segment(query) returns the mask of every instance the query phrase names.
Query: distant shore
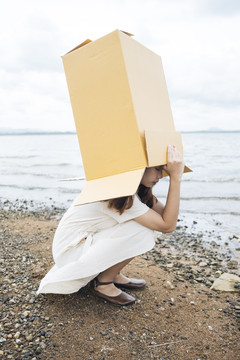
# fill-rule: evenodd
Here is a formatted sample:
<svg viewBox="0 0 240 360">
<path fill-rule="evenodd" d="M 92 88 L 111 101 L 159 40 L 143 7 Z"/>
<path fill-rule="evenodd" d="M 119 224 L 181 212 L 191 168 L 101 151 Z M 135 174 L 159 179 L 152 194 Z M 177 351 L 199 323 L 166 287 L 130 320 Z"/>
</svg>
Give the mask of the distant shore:
<svg viewBox="0 0 240 360">
<path fill-rule="evenodd" d="M 52 131 L 44 130 L 24 129 L 10 129 L 4 130 L 4 128 L 0 129 L 0 136 L 25 135 L 77 135 L 77 131 Z M 240 133 L 240 129 L 236 130 L 229 130 L 215 129 L 211 130 L 210 129 L 206 130 L 193 130 L 185 131 L 187 130 L 180 131 L 181 133 L 185 134 L 208 133 L 206 134 L 212 133 Z"/>
</svg>

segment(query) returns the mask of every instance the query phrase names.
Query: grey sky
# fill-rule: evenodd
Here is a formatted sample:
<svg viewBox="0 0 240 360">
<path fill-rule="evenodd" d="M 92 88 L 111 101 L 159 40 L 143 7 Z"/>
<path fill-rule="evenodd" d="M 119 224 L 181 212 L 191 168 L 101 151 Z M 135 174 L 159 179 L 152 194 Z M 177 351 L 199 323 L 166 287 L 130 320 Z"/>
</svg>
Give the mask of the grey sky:
<svg viewBox="0 0 240 360">
<path fill-rule="evenodd" d="M 8 0 L 0 10 L 0 104 L 1 110 L 0 127 L 23 128 L 32 128 L 50 130 L 75 130 L 66 81 L 61 60 L 61 56 L 87 38 L 94 40 L 116 29 L 124 30 L 135 34 L 135 39 L 157 53 L 162 57 L 175 123 L 177 130 L 196 130 L 212 128 L 240 129 L 240 38 L 240 2 L 236 0 L 92 0 L 85 1 L 77 0 L 43 0 L 39 2 L 35 0 Z"/>
</svg>

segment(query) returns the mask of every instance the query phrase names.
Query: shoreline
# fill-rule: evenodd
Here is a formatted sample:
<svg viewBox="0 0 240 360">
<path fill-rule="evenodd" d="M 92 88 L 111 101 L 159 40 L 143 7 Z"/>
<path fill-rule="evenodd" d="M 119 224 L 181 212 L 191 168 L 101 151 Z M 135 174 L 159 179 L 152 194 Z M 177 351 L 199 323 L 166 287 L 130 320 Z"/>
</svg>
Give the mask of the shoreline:
<svg viewBox="0 0 240 360">
<path fill-rule="evenodd" d="M 192 213 L 188 218 L 188 214 L 180 214 L 175 232 L 173 233 L 182 232 L 190 234 L 195 238 L 201 239 L 199 246 L 209 248 L 213 247 L 219 251 L 219 253 L 224 253 L 224 257 L 229 256 L 240 265 L 240 242 L 239 235 L 234 231 L 229 232 L 221 227 L 222 223 L 215 219 L 211 215 L 211 224 L 205 219 L 203 217 L 197 216 L 193 219 Z M 68 205 L 61 205 L 57 204 L 50 198 L 48 203 L 32 200 L 17 199 L 13 201 L 0 198 L 0 211 L 12 212 L 13 214 L 17 214 L 21 213 L 27 216 L 39 216 L 42 214 L 50 219 L 60 220 L 62 216 L 74 200 L 70 201 Z"/>
</svg>

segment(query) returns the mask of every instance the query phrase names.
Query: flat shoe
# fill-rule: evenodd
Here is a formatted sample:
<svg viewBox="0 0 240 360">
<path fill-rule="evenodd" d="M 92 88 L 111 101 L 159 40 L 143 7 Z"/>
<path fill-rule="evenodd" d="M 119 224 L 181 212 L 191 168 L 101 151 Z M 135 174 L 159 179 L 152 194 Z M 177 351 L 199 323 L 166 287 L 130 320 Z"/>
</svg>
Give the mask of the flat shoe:
<svg viewBox="0 0 240 360">
<path fill-rule="evenodd" d="M 135 298 L 128 294 L 123 291 L 118 295 L 116 296 L 109 296 L 100 292 L 93 288 L 92 287 L 91 291 L 94 295 L 107 301 L 115 305 L 129 305 L 134 303 L 135 302 Z"/>
<path fill-rule="evenodd" d="M 114 285 L 121 288 L 132 289 L 138 289 L 142 288 L 146 285 L 146 281 L 144 279 L 140 279 L 130 278 L 128 283 L 122 283 L 124 284 L 114 282 Z"/>
<path fill-rule="evenodd" d="M 103 285 L 107 285 L 113 283 L 112 281 L 108 282 L 100 282 L 97 277 L 90 282 L 90 287 L 91 291 L 94 295 L 107 301 L 115 305 L 129 305 L 135 302 L 135 298 L 128 294 L 123 291 L 118 295 L 116 296 L 109 296 L 100 292 L 96 290 L 97 287 Z"/>
</svg>

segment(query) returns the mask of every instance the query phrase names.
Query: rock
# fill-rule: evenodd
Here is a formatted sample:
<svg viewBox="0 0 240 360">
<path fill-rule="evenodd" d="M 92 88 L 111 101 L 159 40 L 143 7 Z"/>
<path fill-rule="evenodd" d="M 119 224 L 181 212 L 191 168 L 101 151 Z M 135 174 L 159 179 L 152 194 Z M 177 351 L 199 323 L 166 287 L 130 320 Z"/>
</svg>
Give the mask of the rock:
<svg viewBox="0 0 240 360">
<path fill-rule="evenodd" d="M 22 314 L 23 317 L 28 317 L 28 316 L 30 312 L 31 311 L 24 311 Z"/>
<path fill-rule="evenodd" d="M 14 338 L 18 339 L 20 336 L 20 332 L 16 332 L 14 336 Z"/>
<path fill-rule="evenodd" d="M 238 261 L 234 260 L 230 260 L 232 261 L 227 262 L 227 266 L 230 268 L 234 268 L 234 269 L 238 268 Z"/>
<path fill-rule="evenodd" d="M 170 281 L 166 281 L 163 286 L 167 289 L 172 290 L 175 288 Z"/>
<path fill-rule="evenodd" d="M 227 273 L 223 273 L 218 279 L 216 279 L 211 287 L 211 290 L 228 291 L 238 291 L 235 287 L 234 285 L 238 283 L 240 283 L 240 277 L 236 275 Z"/>
<path fill-rule="evenodd" d="M 46 344 L 44 342 L 40 342 L 39 345 L 42 350 L 44 350 L 46 348 Z"/>
<path fill-rule="evenodd" d="M 202 261 L 198 264 L 200 267 L 205 267 L 209 265 L 205 262 L 203 261 Z"/>
</svg>

